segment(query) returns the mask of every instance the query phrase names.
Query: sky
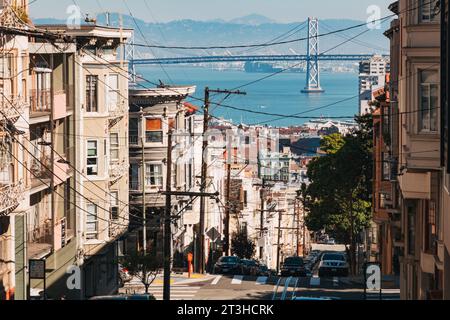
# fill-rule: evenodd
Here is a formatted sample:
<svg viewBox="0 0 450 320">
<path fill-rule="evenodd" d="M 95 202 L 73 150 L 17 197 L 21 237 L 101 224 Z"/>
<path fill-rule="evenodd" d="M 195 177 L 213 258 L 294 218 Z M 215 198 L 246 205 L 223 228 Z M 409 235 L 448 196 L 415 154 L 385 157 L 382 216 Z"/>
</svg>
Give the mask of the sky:
<svg viewBox="0 0 450 320">
<path fill-rule="evenodd" d="M 210 20 L 219 19 L 228 20 L 251 14 L 260 14 L 282 23 L 303 21 L 309 16 L 315 16 L 321 19 L 341 18 L 361 20 L 366 21 L 370 15 L 366 10 L 371 6 L 375 5 L 379 7 L 382 17 L 390 14 L 386 7 L 395 0 L 125 0 L 134 16 L 148 22 L 164 22 L 183 19 L 202 20 Z M 82 14 L 88 14 L 94 17 L 97 13 L 107 11 L 114 12 L 129 13 L 123 0 L 30 0 L 31 18 L 51 18 L 65 19 L 70 15 L 66 13 L 69 6 L 75 3 L 80 6 Z"/>
</svg>

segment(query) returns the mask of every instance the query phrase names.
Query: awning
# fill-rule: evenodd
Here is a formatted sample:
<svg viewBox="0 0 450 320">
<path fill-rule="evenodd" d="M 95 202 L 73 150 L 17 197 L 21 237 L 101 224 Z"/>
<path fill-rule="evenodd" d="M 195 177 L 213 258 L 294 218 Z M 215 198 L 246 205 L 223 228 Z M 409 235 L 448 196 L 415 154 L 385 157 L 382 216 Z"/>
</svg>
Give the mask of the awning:
<svg viewBox="0 0 450 320">
<path fill-rule="evenodd" d="M 399 176 L 399 183 L 402 194 L 404 199 L 431 199 L 431 173 L 412 173 L 408 172 L 403 175 Z"/>
</svg>

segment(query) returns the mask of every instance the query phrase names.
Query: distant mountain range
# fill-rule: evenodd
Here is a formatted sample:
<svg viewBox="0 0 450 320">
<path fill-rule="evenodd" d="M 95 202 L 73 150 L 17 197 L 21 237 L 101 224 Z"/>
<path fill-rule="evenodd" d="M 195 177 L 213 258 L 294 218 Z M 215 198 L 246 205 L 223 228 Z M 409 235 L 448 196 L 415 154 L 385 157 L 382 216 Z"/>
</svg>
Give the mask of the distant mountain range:
<svg viewBox="0 0 450 320">
<path fill-rule="evenodd" d="M 206 21 L 180 20 L 163 23 L 149 23 L 126 15 L 122 15 L 124 27 L 135 29 L 135 43 L 161 44 L 169 46 L 197 46 L 255 44 L 271 42 L 275 39 L 279 41 L 303 38 L 307 36 L 307 25 L 306 21 L 294 23 L 278 23 L 264 16 L 254 14 L 228 21 L 218 20 Z M 365 30 L 365 26 L 329 36 L 320 37 L 320 51 L 322 52 L 345 42 L 342 46 L 336 48 L 329 53 L 356 53 L 360 54 L 387 53 L 388 47 L 388 39 L 383 35 L 383 31 L 389 27 L 386 22 L 380 29 L 370 30 L 354 40 L 349 42 L 349 38 L 353 37 Z M 212 50 L 197 50 L 187 51 L 168 49 L 145 49 L 139 48 L 139 56 L 144 57 L 149 57 L 154 55 L 160 57 L 171 57 L 193 55 L 234 54 L 306 54 L 306 41 L 299 41 L 287 44 L 256 49 Z M 323 34 L 335 30 L 342 29 L 363 23 L 360 21 L 341 19 L 320 20 L 320 33 Z M 33 19 L 34 24 L 58 24 L 65 23 L 65 20 L 49 19 Z M 111 26 L 119 26 L 119 14 L 110 14 L 110 22 Z M 106 25 L 106 15 L 102 14 L 97 17 L 97 24 Z M 289 30 L 295 30 L 289 34 Z"/>
</svg>

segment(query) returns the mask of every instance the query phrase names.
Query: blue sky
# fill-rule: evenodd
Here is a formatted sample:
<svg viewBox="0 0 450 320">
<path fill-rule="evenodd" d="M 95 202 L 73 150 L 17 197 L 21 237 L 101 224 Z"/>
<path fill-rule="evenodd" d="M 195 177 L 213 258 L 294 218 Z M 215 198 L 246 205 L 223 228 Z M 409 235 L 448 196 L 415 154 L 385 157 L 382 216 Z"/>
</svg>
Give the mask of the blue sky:
<svg viewBox="0 0 450 320">
<path fill-rule="evenodd" d="M 271 0 L 125 0 L 136 17 L 149 22 L 163 22 L 184 19 L 203 20 L 222 19 L 227 20 L 254 13 L 264 15 L 279 22 L 293 22 L 302 21 L 309 16 L 316 16 L 321 19 L 336 18 L 346 18 L 364 20 L 369 16 L 366 11 L 369 6 L 376 5 L 380 7 L 382 17 L 391 13 L 386 8 L 394 0 Z M 66 10 L 68 6 L 73 4 L 73 0 L 35 0 L 30 7 L 32 18 L 50 17 L 57 18 L 67 18 Z M 92 16 L 99 12 L 106 11 L 128 13 L 128 10 L 122 0 L 74 0 L 80 6 L 83 14 L 88 13 Z"/>
</svg>

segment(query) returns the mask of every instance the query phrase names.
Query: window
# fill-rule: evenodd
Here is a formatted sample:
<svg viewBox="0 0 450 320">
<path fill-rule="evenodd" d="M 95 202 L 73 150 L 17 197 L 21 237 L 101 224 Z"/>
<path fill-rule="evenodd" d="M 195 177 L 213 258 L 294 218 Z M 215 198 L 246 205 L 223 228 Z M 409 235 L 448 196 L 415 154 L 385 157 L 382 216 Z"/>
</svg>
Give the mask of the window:
<svg viewBox="0 0 450 320">
<path fill-rule="evenodd" d="M 163 165 L 157 164 L 146 164 L 146 180 L 145 182 L 146 186 L 158 187 L 162 187 L 163 183 L 162 166 Z"/>
<path fill-rule="evenodd" d="M 98 173 L 98 145 L 97 141 L 93 140 L 88 140 L 87 143 L 87 174 L 90 175 L 97 175 Z"/>
<path fill-rule="evenodd" d="M 390 165 L 390 158 L 389 153 L 384 152 L 383 154 L 382 152 L 382 158 L 383 162 L 382 163 L 383 167 L 382 168 L 382 179 L 385 181 L 389 181 L 390 179 L 391 170 Z"/>
<path fill-rule="evenodd" d="M 86 76 L 86 111 L 89 112 L 98 112 L 98 105 L 97 101 L 98 97 L 98 76 L 91 75 L 87 75 L 89 76 Z"/>
<path fill-rule="evenodd" d="M 420 119 L 419 123 L 421 132 L 437 132 L 438 130 L 439 87 L 438 72 L 434 70 L 430 71 L 420 71 Z"/>
<path fill-rule="evenodd" d="M 98 223 L 97 210 L 97 206 L 94 204 L 90 203 L 88 204 L 87 205 L 87 209 L 86 230 L 86 239 L 97 239 L 98 237 Z"/>
<path fill-rule="evenodd" d="M 113 161 L 118 161 L 119 159 L 119 134 L 117 133 L 110 133 L 110 160 Z"/>
<path fill-rule="evenodd" d="M 154 143 L 155 142 L 160 142 L 160 144 L 163 140 L 162 127 L 162 123 L 161 119 L 146 119 L 146 142 Z"/>
<path fill-rule="evenodd" d="M 436 22 L 439 20 L 440 16 L 438 8 L 438 0 L 420 0 L 419 4 L 420 6 L 420 12 L 419 21 L 423 23 Z"/>
<path fill-rule="evenodd" d="M 130 118 L 129 121 L 129 143 L 132 145 L 137 145 L 138 143 L 139 131 L 138 118 Z"/>
<path fill-rule="evenodd" d="M 115 220 L 117 220 L 119 217 L 119 192 L 117 191 L 111 191 L 110 196 L 110 219 Z"/>
<path fill-rule="evenodd" d="M 244 190 L 243 195 L 243 202 L 245 207 L 247 207 L 248 203 L 248 191 L 246 190 Z"/>
<path fill-rule="evenodd" d="M 430 201 L 426 201 L 424 211 L 426 215 L 425 234 L 425 250 L 429 253 L 434 253 L 436 249 L 437 229 L 436 202 L 431 200 Z"/>
<path fill-rule="evenodd" d="M 118 74 L 110 74 L 108 77 L 108 87 L 107 85 L 108 93 L 108 109 L 109 111 L 113 111 L 116 109 L 119 102 L 119 79 Z"/>
<path fill-rule="evenodd" d="M 413 255 L 415 254 L 415 249 L 416 229 L 415 231 L 416 225 L 415 221 L 416 215 L 416 207 L 415 203 L 409 203 L 407 207 L 407 224 L 408 240 L 407 238 L 408 245 L 407 250 L 408 248 L 408 254 Z"/>
<path fill-rule="evenodd" d="M 138 190 L 139 188 L 139 166 L 135 163 L 131 163 L 133 164 L 130 164 L 129 174 L 130 174 L 129 188 L 132 190 Z"/>
</svg>

